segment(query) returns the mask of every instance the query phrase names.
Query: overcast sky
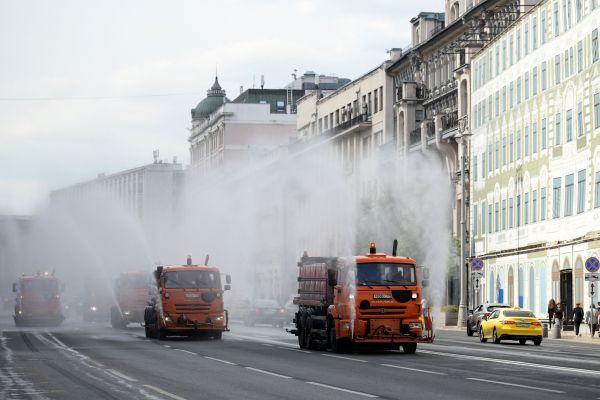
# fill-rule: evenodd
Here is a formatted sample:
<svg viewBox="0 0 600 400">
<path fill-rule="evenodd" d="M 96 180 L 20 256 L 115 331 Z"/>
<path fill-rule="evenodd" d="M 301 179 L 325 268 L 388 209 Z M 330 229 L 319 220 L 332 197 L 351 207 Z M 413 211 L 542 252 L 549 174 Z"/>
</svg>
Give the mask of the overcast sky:
<svg viewBox="0 0 600 400">
<path fill-rule="evenodd" d="M 240 86 L 249 87 L 264 74 L 267 88 L 278 88 L 289 82 L 294 68 L 300 73 L 309 70 L 353 79 L 383 61 L 389 48 L 407 46 L 410 41 L 410 19 L 420 11 L 443 11 L 443 0 L 422 0 L 418 2 L 402 0 L 240 1 L 160 1 L 84 0 L 60 1 L 0 0 L 0 213 L 31 213 L 46 200 L 49 190 L 93 178 L 99 173 L 110 173 L 152 162 L 152 149 L 160 149 L 161 159 L 177 157 L 185 163 L 189 160 L 187 140 L 191 109 L 201 100 L 212 83 L 217 65 L 220 82 L 231 99 L 238 94 Z"/>
</svg>

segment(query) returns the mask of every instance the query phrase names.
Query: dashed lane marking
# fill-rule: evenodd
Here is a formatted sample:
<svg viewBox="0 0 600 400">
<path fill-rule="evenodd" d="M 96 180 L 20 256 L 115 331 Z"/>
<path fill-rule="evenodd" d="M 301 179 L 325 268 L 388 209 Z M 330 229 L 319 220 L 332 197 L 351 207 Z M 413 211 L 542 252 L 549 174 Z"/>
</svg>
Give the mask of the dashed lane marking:
<svg viewBox="0 0 600 400">
<path fill-rule="evenodd" d="M 379 364 L 382 366 L 388 367 L 405 370 L 413 371 L 423 373 L 439 375 L 448 375 L 445 373 L 426 370 L 414 368 L 406 367 L 390 364 Z"/>
<path fill-rule="evenodd" d="M 221 359 L 208 356 L 203 356 L 203 358 L 215 361 L 226 364 L 235 366 L 236 365 L 238 364 L 229 361 L 223 360 Z"/>
<path fill-rule="evenodd" d="M 299 352 L 307 354 L 312 354 L 312 352 L 310 351 L 294 348 L 279 346 L 277 346 L 277 348 L 286 350 Z"/>
<path fill-rule="evenodd" d="M 159 393 L 170 398 L 174 400 L 187 400 L 184 398 L 154 386 L 146 384 L 143 385 L 143 386 L 154 391 Z"/>
<path fill-rule="evenodd" d="M 465 378 L 468 380 L 476 381 L 495 384 L 522 388 L 541 391 L 562 394 L 567 393 L 563 391 L 550 389 L 531 386 L 511 383 L 507 382 L 496 381 L 484 379 L 476 378 Z"/>
<path fill-rule="evenodd" d="M 249 370 L 277 377 L 287 379 L 292 379 L 292 377 L 290 376 L 280 374 L 269 371 L 264 370 L 252 367 L 245 366 L 244 368 Z"/>
<path fill-rule="evenodd" d="M 113 369 L 107 369 L 106 371 L 113 375 L 114 375 L 123 379 L 127 380 L 131 382 L 136 382 L 137 380 L 122 373 Z"/>
<path fill-rule="evenodd" d="M 352 361 L 359 362 L 367 363 L 369 361 L 365 360 L 342 356 L 330 354 L 322 353 L 323 356 L 341 359 Z"/>
<path fill-rule="evenodd" d="M 198 354 L 187 350 L 181 349 L 177 349 L 178 348 L 174 349 L 174 350 L 182 352 L 193 355 L 198 355 Z"/>
<path fill-rule="evenodd" d="M 542 369 L 551 370 L 557 373 L 565 373 L 565 372 L 577 374 L 600 376 L 600 371 L 596 370 L 581 369 L 561 366 L 540 364 L 518 361 L 476 356 L 451 353 L 424 350 L 419 350 L 422 353 L 462 359 L 482 361 L 503 364 Z"/>
<path fill-rule="evenodd" d="M 338 387 L 316 382 L 309 381 L 308 384 L 325 388 L 344 392 L 358 395 L 370 398 L 378 398 L 379 396 L 362 392 L 352 390 Z"/>
</svg>

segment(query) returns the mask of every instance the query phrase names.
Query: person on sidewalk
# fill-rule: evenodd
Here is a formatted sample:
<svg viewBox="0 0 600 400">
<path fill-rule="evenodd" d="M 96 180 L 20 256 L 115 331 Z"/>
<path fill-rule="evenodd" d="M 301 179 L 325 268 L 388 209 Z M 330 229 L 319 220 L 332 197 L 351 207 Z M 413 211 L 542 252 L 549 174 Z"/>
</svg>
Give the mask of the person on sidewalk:
<svg viewBox="0 0 600 400">
<path fill-rule="evenodd" d="M 550 299 L 548 303 L 547 310 L 548 314 L 549 328 L 551 329 L 553 323 L 554 315 L 556 308 L 556 303 L 554 299 Z"/>
<path fill-rule="evenodd" d="M 575 335 L 577 336 L 581 336 L 579 332 L 581 323 L 582 323 L 584 316 L 584 312 L 580 302 L 576 302 L 576 306 L 573 310 L 573 320 L 575 328 Z"/>
<path fill-rule="evenodd" d="M 563 312 L 562 303 L 558 302 L 555 309 L 554 314 L 554 323 L 558 325 L 558 331 L 562 330 L 563 324 L 564 310 Z"/>
</svg>

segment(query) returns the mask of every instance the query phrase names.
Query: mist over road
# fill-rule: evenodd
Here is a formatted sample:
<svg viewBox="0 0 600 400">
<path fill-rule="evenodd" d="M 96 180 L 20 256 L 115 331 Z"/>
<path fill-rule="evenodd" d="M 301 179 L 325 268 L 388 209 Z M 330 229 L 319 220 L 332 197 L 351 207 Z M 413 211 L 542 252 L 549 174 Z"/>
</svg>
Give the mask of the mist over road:
<svg viewBox="0 0 600 400">
<path fill-rule="evenodd" d="M 9 315 L 0 315 L 0 399 L 196 399 L 200 398 L 231 399 L 345 399 L 371 398 L 398 399 L 404 398 L 496 399 L 532 397 L 596 399 L 600 396 L 600 355 L 595 345 L 546 341 L 539 347 L 508 344 L 482 344 L 460 332 L 438 331 L 436 343 L 429 345 L 420 344 L 416 355 L 391 352 L 336 354 L 324 351 L 300 350 L 294 337 L 281 329 L 264 326 L 249 327 L 233 324 L 221 341 L 179 339 L 175 338 L 163 341 L 145 339 L 143 329 L 133 326 L 124 330 L 114 330 L 106 323 L 86 324 L 72 320 L 57 328 L 15 328 Z"/>
</svg>

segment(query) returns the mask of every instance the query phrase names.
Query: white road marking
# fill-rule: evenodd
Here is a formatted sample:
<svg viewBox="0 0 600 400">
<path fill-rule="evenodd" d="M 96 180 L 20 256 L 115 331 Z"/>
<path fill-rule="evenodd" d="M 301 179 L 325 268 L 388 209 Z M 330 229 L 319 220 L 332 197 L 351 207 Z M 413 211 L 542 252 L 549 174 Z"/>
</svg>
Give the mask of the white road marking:
<svg viewBox="0 0 600 400">
<path fill-rule="evenodd" d="M 144 384 L 143 386 L 150 389 L 155 391 L 163 395 L 175 400 L 186 400 L 185 398 L 178 396 L 172 393 L 166 391 L 157 387 L 150 385 Z"/>
<path fill-rule="evenodd" d="M 296 348 L 285 347 L 281 346 L 277 346 L 277 348 L 286 350 L 299 352 L 308 354 L 312 354 L 312 352 L 310 351 L 300 349 Z"/>
<path fill-rule="evenodd" d="M 169 345 L 163 345 L 163 347 L 170 348 L 172 347 Z"/>
<path fill-rule="evenodd" d="M 106 371 L 118 377 L 122 378 L 131 382 L 136 382 L 137 380 L 122 373 L 113 369 L 107 369 Z"/>
<path fill-rule="evenodd" d="M 396 365 L 388 364 L 379 364 L 386 367 L 388 367 L 400 369 L 407 370 L 424 373 L 439 375 L 448 375 L 445 373 L 432 371 L 414 368 L 400 366 Z"/>
<path fill-rule="evenodd" d="M 324 356 L 341 359 L 353 361 L 366 363 L 369 362 L 365 360 L 348 357 L 330 354 L 321 354 Z"/>
<path fill-rule="evenodd" d="M 263 346 L 272 347 L 274 347 L 274 345 L 266 343 L 262 343 Z"/>
<path fill-rule="evenodd" d="M 358 395 L 371 398 L 378 398 L 379 396 L 362 392 L 354 391 L 355 390 L 346 389 L 334 386 L 324 384 L 316 382 L 310 382 L 309 380 L 308 384 L 321 387 L 344 392 Z"/>
<path fill-rule="evenodd" d="M 513 365 L 525 367 L 529 367 L 539 369 L 544 369 L 551 370 L 557 373 L 561 373 L 568 372 L 576 374 L 580 374 L 600 376 L 600 371 L 575 368 L 561 366 L 532 363 L 519 361 L 500 359 L 476 356 L 441 352 L 426 350 L 419 350 L 420 353 L 437 355 L 455 358 L 490 362 L 502 364 Z"/>
<path fill-rule="evenodd" d="M 490 383 L 508 386 L 524 388 L 534 390 L 544 391 L 547 392 L 563 394 L 566 393 L 563 391 L 550 389 L 531 386 L 511 383 L 507 382 L 496 381 L 484 379 L 476 378 L 465 378 L 468 380 Z"/>
<path fill-rule="evenodd" d="M 197 355 L 198 354 L 187 350 L 181 349 L 174 349 L 174 350 L 186 353 L 193 355 Z"/>
<path fill-rule="evenodd" d="M 249 370 L 265 374 L 281 378 L 289 379 L 293 378 L 289 376 L 276 373 L 260 369 L 251 367 L 243 367 Z"/>
<path fill-rule="evenodd" d="M 216 358 L 208 356 L 203 356 L 203 358 L 219 362 L 230 365 L 237 365 L 237 364 L 232 362 Z"/>
<path fill-rule="evenodd" d="M 269 339 L 265 339 L 252 336 L 247 336 L 243 335 L 233 334 L 230 333 L 228 336 L 230 337 L 259 342 L 262 343 L 267 343 L 272 344 L 289 347 L 295 348 L 299 347 L 297 346 L 299 345 L 286 342 Z"/>
</svg>

